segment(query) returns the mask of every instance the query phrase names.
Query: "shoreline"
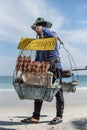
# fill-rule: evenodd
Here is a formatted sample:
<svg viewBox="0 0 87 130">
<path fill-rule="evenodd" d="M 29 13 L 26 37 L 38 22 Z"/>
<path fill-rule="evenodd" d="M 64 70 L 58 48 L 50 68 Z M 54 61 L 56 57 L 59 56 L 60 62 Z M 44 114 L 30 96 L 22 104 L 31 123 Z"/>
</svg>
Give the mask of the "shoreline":
<svg viewBox="0 0 87 130">
<path fill-rule="evenodd" d="M 0 88 L 0 92 L 9 91 L 15 91 L 15 89 L 13 88 L 5 89 L 7 88 L 2 89 L 4 88 Z M 87 90 L 87 87 L 76 87 L 76 91 L 81 90 Z"/>
</svg>

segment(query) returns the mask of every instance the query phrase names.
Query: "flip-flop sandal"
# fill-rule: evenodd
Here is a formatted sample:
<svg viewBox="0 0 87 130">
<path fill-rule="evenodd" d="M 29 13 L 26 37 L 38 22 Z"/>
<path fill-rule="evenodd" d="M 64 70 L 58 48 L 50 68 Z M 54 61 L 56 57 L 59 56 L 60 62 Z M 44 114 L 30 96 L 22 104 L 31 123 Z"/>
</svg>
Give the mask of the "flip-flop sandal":
<svg viewBox="0 0 87 130">
<path fill-rule="evenodd" d="M 55 125 L 60 123 L 64 120 L 57 118 L 59 117 L 55 117 L 55 118 L 48 123 L 48 124 L 53 125 Z"/>
<path fill-rule="evenodd" d="M 21 122 L 25 122 L 27 120 L 31 119 L 31 117 L 28 117 L 28 118 L 21 120 Z"/>
<path fill-rule="evenodd" d="M 22 123 L 31 124 L 36 124 L 40 122 L 36 121 L 32 121 L 31 118 L 26 118 L 28 119 L 25 119 L 21 121 Z"/>
</svg>

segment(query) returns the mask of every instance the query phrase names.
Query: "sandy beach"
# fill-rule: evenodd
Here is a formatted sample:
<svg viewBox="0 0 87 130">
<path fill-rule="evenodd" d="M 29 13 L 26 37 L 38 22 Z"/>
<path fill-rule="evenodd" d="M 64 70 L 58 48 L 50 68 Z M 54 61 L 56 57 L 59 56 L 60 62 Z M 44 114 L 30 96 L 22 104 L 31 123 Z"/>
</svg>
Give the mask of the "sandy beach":
<svg viewBox="0 0 87 130">
<path fill-rule="evenodd" d="M 87 92 L 86 90 L 78 89 L 77 90 L 75 93 L 64 93 L 65 103 L 65 108 L 64 113 L 63 122 L 57 125 L 48 125 L 48 122 L 54 118 L 56 114 L 55 105 L 55 96 L 52 102 L 47 102 L 45 101 L 42 108 L 40 122 L 39 124 L 24 124 L 19 121 L 27 117 L 32 115 L 33 109 L 33 100 L 20 100 L 17 95 L 15 91 L 0 91 L 0 130 L 59 130 L 87 130 Z"/>
</svg>

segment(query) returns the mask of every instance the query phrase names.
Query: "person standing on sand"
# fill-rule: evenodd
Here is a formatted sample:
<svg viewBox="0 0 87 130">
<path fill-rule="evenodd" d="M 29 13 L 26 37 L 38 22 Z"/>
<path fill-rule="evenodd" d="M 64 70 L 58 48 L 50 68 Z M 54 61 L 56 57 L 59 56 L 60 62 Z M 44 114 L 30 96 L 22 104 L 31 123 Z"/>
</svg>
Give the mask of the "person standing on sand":
<svg viewBox="0 0 87 130">
<path fill-rule="evenodd" d="M 47 29 L 52 27 L 52 24 L 49 22 L 45 20 L 44 19 L 44 18 L 39 17 L 31 27 L 37 34 L 38 38 L 42 38 L 42 37 L 46 38 L 57 37 L 57 34 L 56 33 L 49 30 L 50 29 Z M 48 123 L 53 124 L 57 124 L 63 121 L 64 104 L 64 100 L 63 93 L 62 89 L 60 89 L 55 96 L 56 98 L 56 117 Z M 54 50 L 47 51 L 43 50 L 40 50 L 36 51 L 36 59 L 34 60 L 42 62 L 43 61 L 50 61 L 50 59 L 54 59 L 59 58 L 58 46 L 58 42 L 56 42 L 56 45 Z M 36 99 L 38 100 L 34 100 L 34 111 L 32 115 L 32 117 L 29 117 L 23 120 L 21 120 L 21 122 L 31 124 L 35 123 L 39 123 L 40 118 L 40 114 L 43 102 L 43 100 Z M 53 72 L 58 78 L 60 76 L 61 78 L 62 69 L 61 62 L 60 60 L 56 63 L 55 67 L 56 65 L 56 72 L 57 73 Z M 54 77 L 53 80 L 53 84 L 55 80 L 55 79 Z"/>
</svg>

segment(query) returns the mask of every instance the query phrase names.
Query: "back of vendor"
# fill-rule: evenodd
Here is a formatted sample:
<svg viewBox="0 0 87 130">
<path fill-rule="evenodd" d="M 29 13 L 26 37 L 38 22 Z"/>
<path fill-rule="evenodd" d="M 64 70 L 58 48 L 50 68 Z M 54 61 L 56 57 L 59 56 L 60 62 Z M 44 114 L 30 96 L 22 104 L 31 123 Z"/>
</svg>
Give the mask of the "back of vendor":
<svg viewBox="0 0 87 130">
<path fill-rule="evenodd" d="M 59 59 L 57 63 L 56 64 L 56 68 L 61 69 L 62 69 L 61 63 L 58 50 L 59 46 L 58 47 L 58 42 L 57 40 L 56 45 L 54 50 L 44 51 L 46 50 L 41 51 L 43 50 L 36 51 L 36 56 L 35 60 L 38 61 L 42 62 L 43 61 L 50 61 L 54 59 Z M 46 28 L 42 26 L 42 33 L 41 31 L 42 35 L 40 35 L 40 39 L 41 37 L 41 36 L 45 38 L 49 38 L 53 37 L 56 38 L 57 36 L 58 35 L 54 32 L 53 32 Z M 38 35 L 39 35 L 39 34 L 38 33 Z"/>
</svg>

